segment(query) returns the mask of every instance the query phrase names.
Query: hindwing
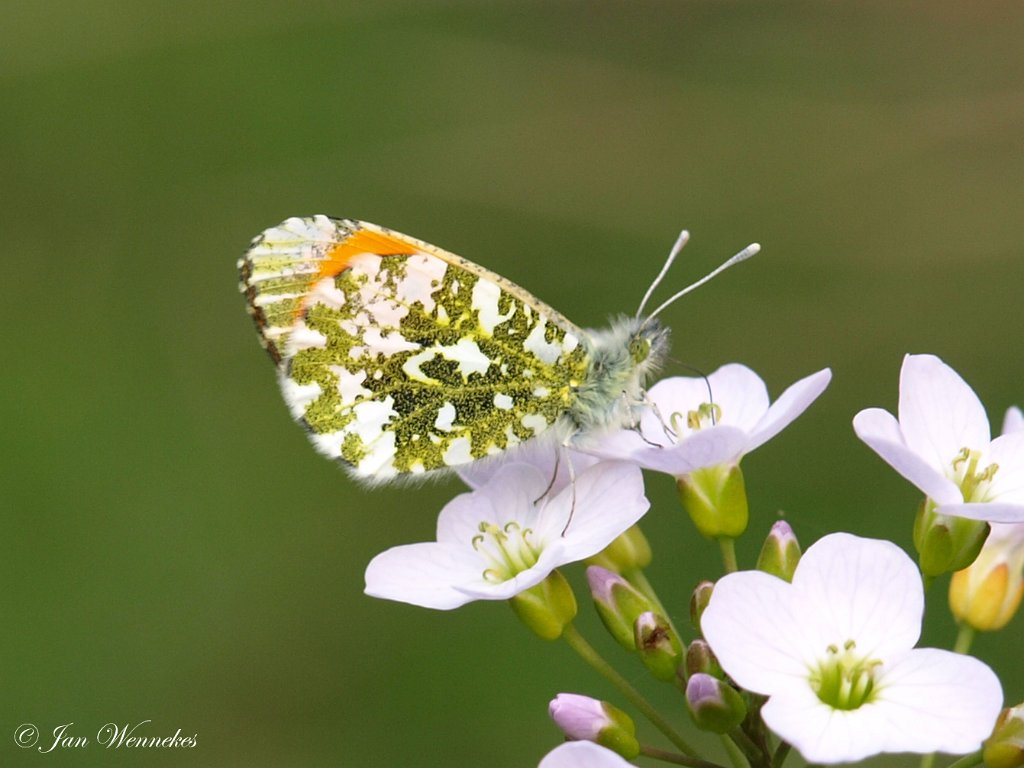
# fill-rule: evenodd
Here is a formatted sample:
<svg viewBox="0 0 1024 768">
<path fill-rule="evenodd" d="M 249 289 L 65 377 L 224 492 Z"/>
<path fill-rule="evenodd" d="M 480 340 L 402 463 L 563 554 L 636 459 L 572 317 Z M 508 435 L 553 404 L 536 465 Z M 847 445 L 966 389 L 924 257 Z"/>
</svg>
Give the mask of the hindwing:
<svg viewBox="0 0 1024 768">
<path fill-rule="evenodd" d="M 239 263 L 244 291 L 264 344 L 277 365 L 281 388 L 295 418 L 305 425 L 319 451 L 350 465 L 358 476 L 374 480 L 456 466 L 500 452 L 548 430 L 564 418 L 589 367 L 585 333 L 517 285 L 466 260 L 411 237 L 363 222 L 317 216 L 290 219 L 258 236 Z"/>
</svg>

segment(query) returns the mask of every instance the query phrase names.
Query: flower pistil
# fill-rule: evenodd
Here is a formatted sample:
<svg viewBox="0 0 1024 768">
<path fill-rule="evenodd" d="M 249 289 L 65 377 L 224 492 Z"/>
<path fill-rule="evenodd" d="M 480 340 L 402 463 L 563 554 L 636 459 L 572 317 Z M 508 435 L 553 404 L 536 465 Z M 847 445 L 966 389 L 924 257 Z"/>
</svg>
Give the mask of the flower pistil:
<svg viewBox="0 0 1024 768">
<path fill-rule="evenodd" d="M 854 710 L 871 701 L 876 693 L 875 669 L 883 663 L 879 660 L 865 658 L 856 653 L 856 642 L 850 638 L 844 643 L 842 651 L 833 643 L 826 648 L 826 657 L 820 661 L 818 668 L 811 673 L 810 682 L 813 689 L 821 701 L 832 708 L 840 710 Z"/>
<path fill-rule="evenodd" d="M 472 543 L 474 550 L 482 556 L 487 564 L 483 572 L 483 578 L 490 583 L 501 583 L 530 568 L 537 563 L 540 549 L 529 542 L 534 530 L 523 527 L 513 520 L 502 527 L 490 522 L 482 521 L 479 525 L 480 534 L 473 537 Z"/>
</svg>

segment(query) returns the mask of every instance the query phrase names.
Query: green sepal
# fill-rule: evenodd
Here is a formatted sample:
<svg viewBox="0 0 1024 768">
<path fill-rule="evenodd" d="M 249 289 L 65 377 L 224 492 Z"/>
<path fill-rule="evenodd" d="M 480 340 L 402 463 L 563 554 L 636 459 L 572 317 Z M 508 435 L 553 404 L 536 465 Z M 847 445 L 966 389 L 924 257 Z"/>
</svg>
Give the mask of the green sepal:
<svg viewBox="0 0 1024 768">
<path fill-rule="evenodd" d="M 651 600 L 621 576 L 596 566 L 590 566 L 587 572 L 595 607 L 602 622 L 610 633 L 621 646 L 630 651 L 635 650 L 634 624 L 641 614 L 656 610 Z"/>
<path fill-rule="evenodd" d="M 601 729 L 594 742 L 615 752 L 628 760 L 636 758 L 640 753 L 640 745 L 635 735 L 636 731 L 634 722 L 626 713 L 607 702 L 602 702 L 602 707 L 611 724 Z"/>
<path fill-rule="evenodd" d="M 919 555 L 919 565 L 923 575 L 927 577 L 936 577 L 945 573 L 960 570 L 967 567 L 976 559 L 989 533 L 989 525 L 985 522 L 937 513 L 935 502 L 927 498 L 921 502 L 914 524 L 913 539 Z"/>
<path fill-rule="evenodd" d="M 982 754 L 986 768 L 1019 768 L 1024 765 L 1024 704 L 1005 709 L 999 715 L 992 734 L 984 743 Z"/>
<path fill-rule="evenodd" d="M 687 678 L 699 673 L 707 674 L 718 679 L 723 679 L 725 675 L 710 647 L 704 639 L 694 639 L 687 648 L 685 658 L 685 669 Z"/>
<path fill-rule="evenodd" d="M 783 521 L 777 521 L 766 538 L 756 564 L 757 570 L 768 573 L 791 583 L 792 578 L 801 555 L 801 549 L 797 539 L 789 525 Z"/>
<path fill-rule="evenodd" d="M 656 679 L 667 682 L 676 681 L 677 673 L 683 658 L 683 646 L 665 617 L 653 612 L 647 612 L 638 616 L 634 625 L 634 640 L 637 652 L 644 664 Z"/>
<path fill-rule="evenodd" d="M 701 633 L 701 629 L 700 620 L 703 613 L 710 601 L 714 587 L 714 583 L 708 580 L 703 580 L 697 584 L 692 594 L 689 607 L 691 625 L 696 632 Z"/>
<path fill-rule="evenodd" d="M 558 639 L 566 626 L 572 622 L 577 613 L 577 603 L 571 585 L 559 571 L 555 570 L 541 583 L 516 595 L 509 600 L 511 607 L 521 621 L 536 634 L 543 639 L 551 640 Z"/>
<path fill-rule="evenodd" d="M 588 565 L 596 565 L 616 573 L 622 573 L 629 570 L 646 568 L 652 562 L 652 551 L 648 541 L 638 525 L 634 525 L 617 537 L 614 541 L 598 554 L 586 560 Z"/>
<path fill-rule="evenodd" d="M 749 519 L 749 510 L 743 475 L 738 464 L 723 464 L 696 470 L 687 475 L 677 478 L 677 486 L 683 506 L 701 534 L 709 538 L 737 538 L 746 530 Z"/>
<path fill-rule="evenodd" d="M 687 685 L 686 697 L 688 708 L 697 727 L 703 730 L 720 734 L 727 733 L 741 724 L 746 716 L 747 708 L 742 696 L 728 684 L 705 674 L 698 674 L 691 677 Z"/>
</svg>

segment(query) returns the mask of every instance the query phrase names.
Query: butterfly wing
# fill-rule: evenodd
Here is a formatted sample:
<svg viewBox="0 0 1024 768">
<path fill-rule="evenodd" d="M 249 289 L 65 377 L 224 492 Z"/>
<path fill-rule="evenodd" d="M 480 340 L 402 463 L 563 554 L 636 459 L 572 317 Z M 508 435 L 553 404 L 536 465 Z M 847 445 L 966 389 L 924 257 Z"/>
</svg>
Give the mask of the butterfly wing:
<svg viewBox="0 0 1024 768">
<path fill-rule="evenodd" d="M 325 454 L 349 464 L 357 475 L 372 481 L 461 465 L 505 450 L 542 433 L 563 420 L 588 366 L 584 332 L 518 286 L 468 261 L 416 239 L 365 222 L 316 216 L 290 219 L 258 236 L 239 264 L 244 292 L 264 345 L 277 365 L 282 392 L 295 418 L 305 425 L 315 446 Z"/>
</svg>

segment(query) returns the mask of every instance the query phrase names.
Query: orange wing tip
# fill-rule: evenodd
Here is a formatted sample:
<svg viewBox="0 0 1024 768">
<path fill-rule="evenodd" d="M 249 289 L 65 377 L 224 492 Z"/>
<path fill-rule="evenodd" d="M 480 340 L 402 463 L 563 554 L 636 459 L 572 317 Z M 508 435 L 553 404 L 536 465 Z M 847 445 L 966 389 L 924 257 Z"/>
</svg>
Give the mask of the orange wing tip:
<svg viewBox="0 0 1024 768">
<path fill-rule="evenodd" d="M 381 256 L 394 255 L 410 255 L 421 250 L 417 245 L 394 234 L 374 231 L 364 228 L 358 228 L 331 248 L 320 265 L 317 280 L 328 277 L 334 277 L 348 269 L 353 259 L 362 254 L 373 254 Z"/>
</svg>

